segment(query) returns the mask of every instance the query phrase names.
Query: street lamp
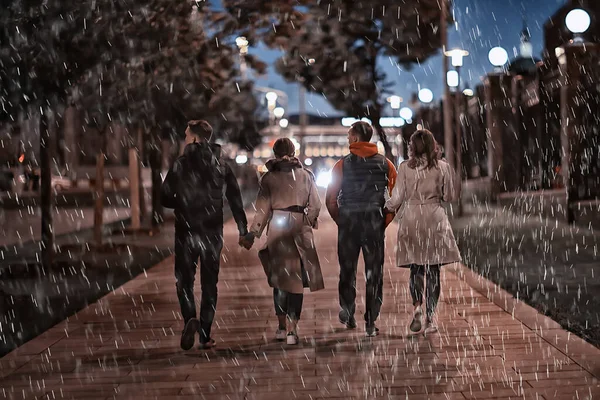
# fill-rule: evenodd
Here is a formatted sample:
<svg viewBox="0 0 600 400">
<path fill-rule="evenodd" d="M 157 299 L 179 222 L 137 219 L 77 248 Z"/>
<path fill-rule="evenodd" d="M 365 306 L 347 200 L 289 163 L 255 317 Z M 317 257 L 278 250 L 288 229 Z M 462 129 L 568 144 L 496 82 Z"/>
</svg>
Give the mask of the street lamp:
<svg viewBox="0 0 600 400">
<path fill-rule="evenodd" d="M 315 64 L 316 60 L 313 58 L 305 58 L 305 64 L 302 71 L 304 73 L 297 77 L 299 90 L 298 89 L 299 99 L 299 109 L 300 113 L 299 118 L 299 123 L 300 127 L 299 132 L 300 143 L 299 146 L 301 150 L 299 154 L 300 161 L 303 162 L 304 160 L 304 138 L 306 134 L 306 127 L 308 122 L 308 118 L 306 112 L 306 89 L 304 85 L 306 77 L 310 74 L 310 67 Z"/>
<path fill-rule="evenodd" d="M 284 129 L 286 129 L 288 127 L 289 123 L 288 119 L 285 118 L 281 118 L 279 122 L 279 126 Z"/>
<path fill-rule="evenodd" d="M 246 54 L 248 54 L 248 47 L 249 43 L 247 39 L 245 37 L 241 36 L 237 37 L 235 41 L 237 46 L 239 50 L 240 60 L 240 68 L 241 74 L 243 79 L 246 80 L 246 72 L 247 70 L 245 58 Z"/>
<path fill-rule="evenodd" d="M 387 98 L 387 100 L 390 104 L 391 107 L 394 111 L 393 115 L 394 114 L 395 116 L 395 110 L 398 110 L 400 107 L 401 102 L 403 101 L 402 97 L 396 95 L 392 95 Z"/>
<path fill-rule="evenodd" d="M 265 96 L 267 100 L 270 109 L 271 107 L 274 109 L 278 97 L 277 93 L 270 91 L 272 92 L 267 92 Z"/>
<path fill-rule="evenodd" d="M 267 104 L 269 113 L 270 124 L 271 128 L 271 134 L 274 134 L 273 133 L 272 129 L 275 122 L 275 116 L 274 111 L 276 108 L 276 104 L 278 96 L 277 93 L 270 91 L 271 92 L 267 92 L 265 96 L 267 100 Z"/>
<path fill-rule="evenodd" d="M 447 85 L 452 88 L 457 88 L 459 84 L 459 79 L 457 71 L 452 70 L 447 72 Z"/>
<path fill-rule="evenodd" d="M 241 36 L 236 38 L 236 45 L 237 45 L 239 49 L 241 54 L 247 54 L 248 52 L 248 46 L 249 42 L 248 41 L 245 37 Z"/>
<path fill-rule="evenodd" d="M 418 93 L 418 97 L 421 102 L 425 104 L 430 104 L 433 100 L 433 93 L 430 89 L 426 88 L 422 88 Z"/>
<path fill-rule="evenodd" d="M 275 118 L 280 119 L 282 118 L 285 112 L 284 108 L 282 107 L 276 107 L 273 111 Z"/>
<path fill-rule="evenodd" d="M 446 51 L 444 53 L 445 55 L 451 58 L 451 62 L 454 67 L 459 67 L 463 66 L 463 59 L 464 57 L 469 55 L 469 52 L 465 50 L 461 49 L 452 49 L 454 50 Z"/>
<path fill-rule="evenodd" d="M 491 64 L 495 67 L 496 71 L 502 71 L 503 66 L 508 62 L 508 53 L 504 48 L 500 47 L 495 47 L 490 50 L 488 54 L 488 58 Z"/>
<path fill-rule="evenodd" d="M 413 115 L 413 111 L 408 107 L 404 107 L 400 109 L 399 114 L 402 119 L 407 121 L 412 119 Z"/>
<path fill-rule="evenodd" d="M 574 34 L 574 42 L 582 42 L 583 40 L 582 34 L 587 31 L 590 26 L 591 22 L 590 16 L 585 10 L 581 9 L 572 9 L 567 15 L 565 19 L 565 24 L 567 28 L 570 32 Z"/>
<path fill-rule="evenodd" d="M 588 150 L 581 145 L 581 132 L 586 132 L 586 119 L 596 114 L 590 107 L 589 92 L 596 89 L 597 80 L 588 81 L 588 71 L 596 69 L 598 56 L 600 52 L 600 44 L 584 40 L 583 33 L 589 29 L 591 22 L 590 16 L 584 9 L 573 9 L 565 17 L 566 28 L 573 34 L 573 40 L 555 49 L 558 60 L 560 76 L 567 77 L 562 82 L 560 90 L 561 148 L 561 166 L 560 171 L 566 195 L 566 209 L 567 222 L 571 224 L 575 222 L 578 208 L 578 204 L 581 199 L 581 187 L 585 185 L 585 180 L 591 177 L 590 172 L 585 173 L 585 155 Z"/>
<path fill-rule="evenodd" d="M 447 56 L 451 58 L 451 62 L 455 69 L 455 74 L 449 74 L 453 71 L 448 71 L 448 85 L 456 88 L 455 113 L 455 133 L 457 150 L 456 148 L 456 166 L 459 182 L 462 185 L 462 127 L 461 123 L 462 119 L 461 114 L 462 94 L 460 88 L 460 69 L 463 65 L 463 58 L 469 55 L 468 51 L 461 49 L 454 49 L 443 53 Z M 458 214 L 462 215 L 463 211 L 461 197 L 458 200 Z"/>
</svg>

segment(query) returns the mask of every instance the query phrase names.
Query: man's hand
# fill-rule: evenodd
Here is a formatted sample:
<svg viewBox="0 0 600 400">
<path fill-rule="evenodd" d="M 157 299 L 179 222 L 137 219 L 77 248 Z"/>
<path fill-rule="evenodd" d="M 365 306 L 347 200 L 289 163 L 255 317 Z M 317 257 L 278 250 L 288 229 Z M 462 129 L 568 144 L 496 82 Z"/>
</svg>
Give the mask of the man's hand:
<svg viewBox="0 0 600 400">
<path fill-rule="evenodd" d="M 248 233 L 248 234 L 244 236 L 240 236 L 239 240 L 239 244 L 240 246 L 246 248 L 244 249 L 250 250 L 252 247 L 254 243 L 255 237 L 253 233 Z"/>
</svg>

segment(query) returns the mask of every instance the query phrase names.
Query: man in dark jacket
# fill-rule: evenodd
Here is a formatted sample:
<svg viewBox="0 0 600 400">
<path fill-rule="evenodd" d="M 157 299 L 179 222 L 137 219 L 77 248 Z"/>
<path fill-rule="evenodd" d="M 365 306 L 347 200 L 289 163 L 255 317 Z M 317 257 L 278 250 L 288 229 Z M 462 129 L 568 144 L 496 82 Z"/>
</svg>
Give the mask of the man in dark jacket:
<svg viewBox="0 0 600 400">
<path fill-rule="evenodd" d="M 209 123 L 201 120 L 189 121 L 186 131 L 186 145 L 183 155 L 177 159 L 165 178 L 162 188 L 162 206 L 175 209 L 175 271 L 177 292 L 184 324 L 181 340 L 181 347 L 185 350 L 192 348 L 195 340 L 195 333 L 199 331 L 201 348 L 212 348 L 216 343 L 210 335 L 217 304 L 217 287 L 220 257 L 223 244 L 223 188 L 238 227 L 240 238 L 247 234 L 247 222 L 240 190 L 236 178 L 231 169 L 222 159 L 220 146 L 209 142 L 213 131 Z M 201 297 L 199 320 L 197 318 L 193 289 L 198 259 L 200 259 Z"/>
<path fill-rule="evenodd" d="M 372 128 L 367 122 L 355 122 L 347 133 L 350 146 L 350 153 L 334 165 L 332 172 L 332 179 L 326 194 L 326 205 L 330 214 L 338 226 L 338 256 L 340 265 L 339 298 L 341 310 L 339 314 L 340 321 L 350 329 L 355 328 L 356 273 L 359 255 L 362 250 L 365 263 L 366 289 L 365 319 L 367 336 L 375 336 L 379 333 L 374 323 L 378 318 L 383 298 L 383 276 L 385 229 L 392 220 L 394 215 L 384 213 L 385 196 L 386 190 L 390 195 L 394 186 L 397 174 L 394 165 L 384 156 L 379 154 L 376 143 L 370 143 L 373 133 Z"/>
</svg>

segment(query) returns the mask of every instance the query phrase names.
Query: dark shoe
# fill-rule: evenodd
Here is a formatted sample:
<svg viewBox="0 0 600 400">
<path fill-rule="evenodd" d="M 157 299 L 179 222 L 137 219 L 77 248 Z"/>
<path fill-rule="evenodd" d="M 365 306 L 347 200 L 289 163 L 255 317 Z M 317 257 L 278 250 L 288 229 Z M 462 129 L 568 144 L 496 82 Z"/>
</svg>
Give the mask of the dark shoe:
<svg viewBox="0 0 600 400">
<path fill-rule="evenodd" d="M 339 322 L 346 326 L 347 329 L 355 329 L 357 325 L 354 316 L 348 316 L 346 312 L 344 311 L 340 311 L 339 316 Z"/>
<path fill-rule="evenodd" d="M 214 348 L 216 346 L 216 342 L 212 339 L 210 339 L 206 342 L 201 342 L 199 346 L 199 349 L 206 350 Z"/>
<path fill-rule="evenodd" d="M 379 332 L 379 330 L 374 324 L 372 325 L 366 325 L 366 336 L 369 337 L 373 337 L 378 336 Z"/>
<path fill-rule="evenodd" d="M 200 323 L 198 319 L 192 317 L 186 324 L 182 333 L 180 345 L 183 350 L 190 350 L 194 345 L 195 340 L 195 336 L 198 331 Z"/>
</svg>

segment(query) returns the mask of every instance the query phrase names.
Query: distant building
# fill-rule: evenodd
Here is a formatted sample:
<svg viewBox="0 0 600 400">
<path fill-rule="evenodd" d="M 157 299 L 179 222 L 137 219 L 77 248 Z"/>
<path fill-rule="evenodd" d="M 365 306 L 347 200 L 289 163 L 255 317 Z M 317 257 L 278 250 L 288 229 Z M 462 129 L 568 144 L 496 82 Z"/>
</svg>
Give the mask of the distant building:
<svg viewBox="0 0 600 400">
<path fill-rule="evenodd" d="M 338 116 L 332 117 L 323 117 L 309 114 L 304 136 L 302 137 L 298 114 L 289 117 L 289 124 L 285 129 L 278 126 L 269 126 L 260 131 L 263 138 L 262 144 L 256 147 L 252 153 L 251 162 L 258 166 L 259 170 L 263 169 L 266 161 L 273 157 L 272 146 L 275 140 L 280 137 L 289 137 L 295 140 L 300 149 L 298 155 L 303 152 L 302 157 L 305 161 L 315 172 L 332 168 L 335 162 L 349 153 L 347 134 L 349 127 L 342 124 L 342 117 Z M 391 145 L 394 155 L 402 155 L 401 146 L 401 129 L 397 127 L 385 127 L 386 133 Z M 378 141 L 379 153 L 384 153 L 383 145 Z M 383 119 L 385 125 L 391 124 L 391 120 Z"/>
</svg>

